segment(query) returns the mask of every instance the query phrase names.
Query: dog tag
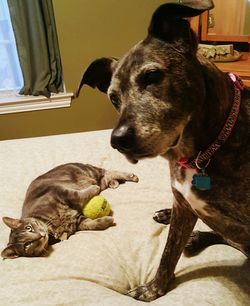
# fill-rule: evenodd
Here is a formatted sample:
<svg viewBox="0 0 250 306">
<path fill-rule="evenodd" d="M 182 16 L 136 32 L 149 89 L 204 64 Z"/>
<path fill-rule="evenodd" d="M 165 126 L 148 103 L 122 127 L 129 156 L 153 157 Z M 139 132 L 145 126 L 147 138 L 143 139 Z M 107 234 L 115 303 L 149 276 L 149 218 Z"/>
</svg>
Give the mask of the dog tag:
<svg viewBox="0 0 250 306">
<path fill-rule="evenodd" d="M 194 174 L 192 178 L 192 186 L 200 190 L 210 190 L 211 188 L 211 181 L 209 176 L 205 173 L 204 169 L 200 169 L 203 171 L 200 173 Z"/>
</svg>

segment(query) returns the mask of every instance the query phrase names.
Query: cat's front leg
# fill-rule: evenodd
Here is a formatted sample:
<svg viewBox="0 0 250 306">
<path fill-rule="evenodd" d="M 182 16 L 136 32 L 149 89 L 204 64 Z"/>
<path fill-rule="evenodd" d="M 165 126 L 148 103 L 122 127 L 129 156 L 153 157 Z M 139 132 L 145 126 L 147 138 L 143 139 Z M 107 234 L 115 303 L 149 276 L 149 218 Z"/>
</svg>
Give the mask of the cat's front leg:
<svg viewBox="0 0 250 306">
<path fill-rule="evenodd" d="M 70 207 L 79 211 L 82 211 L 83 206 L 93 197 L 99 194 L 100 192 L 100 187 L 96 185 L 92 185 L 82 190 L 78 190 L 67 188 L 58 187 L 61 189 L 59 191 L 61 196 L 64 200 Z"/>
<path fill-rule="evenodd" d="M 139 179 L 135 174 L 126 172 L 116 171 L 112 171 L 106 170 L 104 175 L 102 179 L 101 178 L 100 186 L 101 190 L 103 190 L 109 188 L 115 189 L 116 188 L 121 184 L 125 183 L 126 182 L 136 182 L 136 184 L 139 180 Z"/>
<path fill-rule="evenodd" d="M 82 210 L 83 206 L 92 198 L 100 193 L 101 190 L 99 186 L 97 185 L 92 185 L 88 187 L 79 191 L 78 190 L 79 198 L 79 202 L 81 210 Z"/>
</svg>

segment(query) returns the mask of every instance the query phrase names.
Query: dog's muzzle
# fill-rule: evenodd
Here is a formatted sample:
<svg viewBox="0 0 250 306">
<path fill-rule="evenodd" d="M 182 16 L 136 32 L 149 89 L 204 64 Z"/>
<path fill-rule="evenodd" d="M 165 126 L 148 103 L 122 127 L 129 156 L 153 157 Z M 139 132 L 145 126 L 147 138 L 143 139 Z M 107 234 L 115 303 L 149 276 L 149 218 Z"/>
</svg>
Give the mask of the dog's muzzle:
<svg viewBox="0 0 250 306">
<path fill-rule="evenodd" d="M 135 163 L 138 161 L 133 155 L 134 155 L 134 150 L 136 146 L 136 137 L 135 132 L 133 128 L 124 124 L 114 129 L 111 136 L 111 146 L 115 149 L 116 149 L 121 153 L 125 155 L 130 162 Z"/>
<path fill-rule="evenodd" d="M 111 146 L 115 149 L 116 149 L 122 153 L 126 153 L 130 152 L 133 148 L 135 144 L 135 136 L 134 129 L 126 125 L 123 125 L 113 130 L 111 137 Z"/>
</svg>

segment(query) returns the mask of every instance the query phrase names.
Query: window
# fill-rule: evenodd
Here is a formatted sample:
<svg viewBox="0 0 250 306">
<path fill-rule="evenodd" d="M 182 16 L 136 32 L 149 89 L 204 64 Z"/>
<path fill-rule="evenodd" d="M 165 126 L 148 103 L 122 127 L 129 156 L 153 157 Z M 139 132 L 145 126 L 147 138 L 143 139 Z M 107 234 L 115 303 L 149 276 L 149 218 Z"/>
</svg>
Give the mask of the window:
<svg viewBox="0 0 250 306">
<path fill-rule="evenodd" d="M 49 20 L 50 31 L 43 30 L 42 34 L 52 35 L 49 37 L 43 37 L 43 41 L 51 43 L 49 45 L 59 49 L 55 26 L 52 32 L 51 22 L 55 23 L 54 18 L 52 0 L 40 1 L 41 0 L 27 1 L 11 1 L 11 17 L 13 14 L 13 7 L 15 11 L 14 16 L 14 23 L 12 27 L 8 3 L 7 0 L 0 0 L 0 114 L 14 113 L 38 110 L 69 107 L 71 104 L 72 93 L 66 93 L 61 74 L 59 78 L 57 73 L 62 73 L 61 64 L 55 61 L 60 59 L 60 55 L 49 54 L 46 63 L 50 64 L 50 58 L 53 66 L 56 62 L 58 70 L 48 68 L 49 72 L 54 73 L 52 77 L 48 77 L 49 82 L 54 82 L 51 86 L 57 90 L 51 89 L 51 94 L 48 98 L 45 95 L 19 94 L 20 89 L 27 88 L 27 79 L 27 68 L 25 71 L 24 66 L 31 63 L 24 60 L 24 54 L 30 59 L 30 55 L 29 51 L 35 50 L 35 41 L 41 41 L 36 34 L 41 33 L 37 24 L 39 20 L 38 15 L 42 18 L 45 12 L 49 11 L 51 20 Z M 36 71 L 28 69 L 28 72 L 32 75 L 32 79 L 35 83 L 39 83 L 37 77 L 44 81 L 43 75 L 40 74 L 40 65 Z M 23 51 L 19 61 L 16 44 L 13 28 L 14 26 L 18 47 Z M 37 56 L 32 58 L 41 63 L 45 63 Z M 19 9 L 26 18 L 19 19 Z M 27 38 L 28 34 L 35 35 Z M 39 52 L 42 56 L 47 53 Z M 20 67 L 20 62 L 22 67 L 23 74 Z M 35 15 L 36 19 L 30 18 Z M 29 31 L 32 26 L 33 31 Z M 25 40 L 26 37 L 29 43 Z M 34 21 L 34 24 L 30 24 Z M 25 24 L 22 23 L 24 20 Z"/>
<path fill-rule="evenodd" d="M 11 24 L 7 2 L 7 0 L 0 0 L 0 96 L 5 95 L 4 96 L 12 94 L 19 91 L 23 84 L 23 80 L 16 48 L 15 40 L 13 30 Z"/>
</svg>

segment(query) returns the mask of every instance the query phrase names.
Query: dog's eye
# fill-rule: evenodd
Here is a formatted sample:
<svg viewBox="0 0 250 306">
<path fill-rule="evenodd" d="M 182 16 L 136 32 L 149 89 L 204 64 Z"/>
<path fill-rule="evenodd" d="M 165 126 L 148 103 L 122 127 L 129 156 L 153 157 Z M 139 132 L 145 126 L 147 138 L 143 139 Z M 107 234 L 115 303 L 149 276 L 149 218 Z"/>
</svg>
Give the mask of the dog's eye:
<svg viewBox="0 0 250 306">
<path fill-rule="evenodd" d="M 116 109 L 118 109 L 120 104 L 120 102 L 119 97 L 115 94 L 111 94 L 110 96 L 110 100 Z"/>
<path fill-rule="evenodd" d="M 153 71 L 148 71 L 146 72 L 142 75 L 141 76 L 140 80 L 143 86 L 144 84 L 145 88 L 146 86 L 158 84 L 161 82 L 164 76 L 163 71 L 159 70 L 151 70 Z"/>
</svg>

